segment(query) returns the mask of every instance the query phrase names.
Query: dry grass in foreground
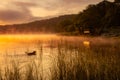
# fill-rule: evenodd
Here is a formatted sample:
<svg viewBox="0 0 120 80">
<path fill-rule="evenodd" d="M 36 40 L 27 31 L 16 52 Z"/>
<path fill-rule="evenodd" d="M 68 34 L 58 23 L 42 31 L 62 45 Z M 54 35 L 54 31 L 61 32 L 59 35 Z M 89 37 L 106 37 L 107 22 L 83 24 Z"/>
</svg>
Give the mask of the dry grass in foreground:
<svg viewBox="0 0 120 80">
<path fill-rule="evenodd" d="M 44 72 L 43 67 L 38 67 L 38 65 L 34 61 L 22 68 L 19 68 L 19 67 L 18 63 L 14 62 L 11 66 L 7 66 L 5 69 L 0 71 L 0 80 L 49 80 L 47 79 L 52 80 L 120 80 L 120 41 L 107 41 L 99 39 L 89 39 L 90 43 L 88 44 L 89 46 L 88 48 L 84 43 L 83 45 L 83 41 L 80 40 L 76 41 L 62 40 L 58 42 L 55 43 L 54 41 L 50 42 L 50 49 L 51 59 L 53 67 L 49 68 L 50 74 Z M 45 78 L 44 75 L 49 75 L 49 78 Z M 42 51 L 43 48 L 41 46 L 41 52 L 39 53 L 44 54 Z M 41 60 L 39 64 L 42 66 Z M 52 47 L 55 45 L 56 45 L 56 47 Z M 43 71 L 41 71 L 42 69 Z M 99 43 L 96 43 L 97 42 Z"/>
</svg>

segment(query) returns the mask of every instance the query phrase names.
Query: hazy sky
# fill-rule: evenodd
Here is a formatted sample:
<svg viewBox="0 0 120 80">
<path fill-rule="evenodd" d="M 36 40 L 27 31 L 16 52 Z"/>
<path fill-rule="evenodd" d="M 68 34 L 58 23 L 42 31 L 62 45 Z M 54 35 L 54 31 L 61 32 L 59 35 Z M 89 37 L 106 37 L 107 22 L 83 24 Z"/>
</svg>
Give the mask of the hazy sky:
<svg viewBox="0 0 120 80">
<path fill-rule="evenodd" d="M 86 8 L 86 6 L 90 4 L 94 4 L 99 2 L 103 0 L 0 0 L 0 25 L 9 24 L 23 23 L 39 19 L 43 19 L 45 17 L 52 17 L 60 15 L 69 14 L 77 13 L 81 11 Z M 108 1 L 112 1 L 114 0 L 110 0 Z"/>
</svg>

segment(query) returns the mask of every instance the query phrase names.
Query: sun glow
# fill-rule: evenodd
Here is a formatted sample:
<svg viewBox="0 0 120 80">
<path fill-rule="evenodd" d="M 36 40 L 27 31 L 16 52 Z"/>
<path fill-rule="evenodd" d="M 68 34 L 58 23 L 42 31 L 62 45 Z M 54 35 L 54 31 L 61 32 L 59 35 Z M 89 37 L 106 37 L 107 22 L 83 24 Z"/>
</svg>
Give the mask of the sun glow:
<svg viewBox="0 0 120 80">
<path fill-rule="evenodd" d="M 86 47 L 90 47 L 90 42 L 88 41 L 83 41 L 84 46 Z"/>
<path fill-rule="evenodd" d="M 34 34 L 36 35 L 29 34 L 25 35 L 27 34 L 21 34 L 23 35 L 19 34 L 18 34 L 16 35 L 0 35 L 0 42 L 14 42 L 25 41 L 29 41 L 27 42 L 34 40 L 39 40 L 43 41 L 48 40 L 55 38 L 57 38 L 57 36 L 53 34 Z"/>
<path fill-rule="evenodd" d="M 58 12 L 57 10 L 54 11 L 48 10 L 41 8 L 32 8 L 34 7 L 30 8 L 32 15 L 36 17 L 42 17 L 53 16 L 59 13 Z"/>
</svg>

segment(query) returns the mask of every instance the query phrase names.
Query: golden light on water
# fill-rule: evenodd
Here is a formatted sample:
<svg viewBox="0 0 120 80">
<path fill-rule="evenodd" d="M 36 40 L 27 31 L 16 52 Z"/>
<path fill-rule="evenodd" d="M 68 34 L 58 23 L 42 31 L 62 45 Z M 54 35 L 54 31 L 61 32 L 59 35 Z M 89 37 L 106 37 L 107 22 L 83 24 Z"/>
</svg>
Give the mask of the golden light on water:
<svg viewBox="0 0 120 80">
<path fill-rule="evenodd" d="M 90 41 L 83 41 L 84 46 L 86 47 L 90 47 Z"/>
<path fill-rule="evenodd" d="M 23 35 L 19 34 L 21 35 L 18 34 L 16 35 L 0 35 L 0 42 L 15 42 L 24 40 L 25 41 L 38 40 L 44 40 L 42 41 L 47 40 L 54 38 L 57 38 L 57 36 L 53 34 L 35 34 L 37 35 L 27 34 L 28 35 L 22 34 Z"/>
</svg>

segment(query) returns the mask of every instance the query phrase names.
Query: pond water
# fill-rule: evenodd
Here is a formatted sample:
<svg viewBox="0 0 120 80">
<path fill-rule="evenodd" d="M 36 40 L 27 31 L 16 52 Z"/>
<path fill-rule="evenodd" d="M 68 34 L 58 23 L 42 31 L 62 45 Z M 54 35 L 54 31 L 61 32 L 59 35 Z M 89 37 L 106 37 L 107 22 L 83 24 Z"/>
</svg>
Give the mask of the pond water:
<svg viewBox="0 0 120 80">
<path fill-rule="evenodd" d="M 67 37 L 63 36 L 51 35 L 40 34 L 42 35 L 0 35 L 0 60 L 1 58 L 0 63 L 3 64 L 7 61 L 9 62 L 8 58 L 9 59 L 10 58 L 14 59 L 13 58 L 19 59 L 20 62 L 25 62 L 30 60 L 28 60 L 29 56 L 24 52 L 30 52 L 35 51 L 37 52 L 37 56 L 40 55 L 41 49 L 42 46 L 43 55 L 48 58 L 47 56 L 51 55 L 50 54 L 50 48 L 53 47 L 53 49 L 57 48 L 57 47 L 56 43 L 64 41 L 68 41 L 70 44 L 74 42 L 74 45 L 83 44 L 82 46 L 89 47 L 93 43 L 97 44 L 98 43 L 106 43 L 104 44 L 109 43 L 107 44 L 116 42 L 113 40 L 115 39 L 108 38 L 110 39 L 101 38 L 97 37 L 99 38 L 92 38 L 92 39 L 84 37 L 77 37 L 71 36 Z"/>
<path fill-rule="evenodd" d="M 102 37 L 92 38 L 83 37 L 77 36 L 79 37 L 72 36 L 64 37 L 66 36 L 49 35 L 42 34 L 40 35 L 0 35 L 0 65 L 4 67 L 4 66 L 8 65 L 13 62 L 13 60 L 18 62 L 20 65 L 24 66 L 28 63 L 34 62 L 37 63 L 39 62 L 42 63 L 42 67 L 45 72 L 44 74 L 49 73 L 48 69 L 52 68 L 53 66 L 54 60 L 52 60 L 53 58 L 54 57 L 58 55 L 58 53 L 60 53 L 62 52 L 67 54 L 68 52 L 71 53 L 71 54 L 77 52 L 74 50 L 80 51 L 78 50 L 82 49 L 81 51 L 82 55 L 80 56 L 83 56 L 83 53 L 86 52 L 87 49 L 91 50 L 92 48 L 96 53 L 98 49 L 101 49 L 100 46 L 103 45 L 106 47 L 110 45 L 111 44 L 116 46 L 117 41 L 119 43 L 120 43 L 119 39 L 107 38 L 100 38 Z M 26 52 L 34 52 L 32 51 L 36 51 L 36 55 L 30 56 L 27 55 Z M 111 48 L 112 51 L 115 51 L 116 49 Z M 61 52 L 59 52 L 59 47 L 60 49 Z M 64 51 L 61 49 L 65 48 Z M 64 44 L 64 46 L 61 45 Z M 105 52 L 105 51 L 106 50 L 102 51 Z M 84 49 L 81 48 L 83 47 Z M 119 46 L 118 48 L 120 48 Z M 69 52 L 68 50 L 69 48 Z"/>
</svg>

